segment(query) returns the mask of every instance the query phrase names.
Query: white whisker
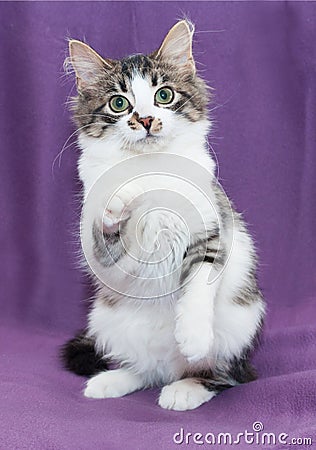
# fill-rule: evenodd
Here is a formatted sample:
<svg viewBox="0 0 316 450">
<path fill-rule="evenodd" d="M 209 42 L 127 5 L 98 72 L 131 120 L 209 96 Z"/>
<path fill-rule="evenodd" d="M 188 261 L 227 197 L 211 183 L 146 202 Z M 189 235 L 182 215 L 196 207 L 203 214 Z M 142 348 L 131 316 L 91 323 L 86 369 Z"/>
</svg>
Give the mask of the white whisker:
<svg viewBox="0 0 316 450">
<path fill-rule="evenodd" d="M 91 124 L 91 123 L 88 124 L 83 126 L 75 130 L 67 139 L 63 145 L 63 146 L 61 150 L 56 156 L 53 161 L 52 166 L 52 175 L 53 173 L 55 164 L 58 158 L 59 160 L 59 165 L 58 167 L 60 168 L 62 156 L 66 149 L 67 149 L 74 145 L 77 145 L 77 142 L 73 142 L 69 144 L 68 143 L 73 136 L 74 136 L 82 130 L 92 125 Z M 103 123 L 99 122 L 95 122 L 95 124 L 103 125 Z"/>
</svg>

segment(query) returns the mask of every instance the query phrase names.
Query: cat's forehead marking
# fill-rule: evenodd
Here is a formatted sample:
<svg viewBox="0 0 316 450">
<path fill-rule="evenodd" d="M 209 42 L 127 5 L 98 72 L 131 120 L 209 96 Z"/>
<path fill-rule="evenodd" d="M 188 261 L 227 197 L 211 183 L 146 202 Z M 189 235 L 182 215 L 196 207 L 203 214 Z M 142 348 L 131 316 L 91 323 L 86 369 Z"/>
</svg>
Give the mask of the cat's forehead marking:
<svg viewBox="0 0 316 450">
<path fill-rule="evenodd" d="M 135 109 L 140 115 L 149 113 L 148 108 L 152 103 L 152 88 L 150 85 L 148 80 L 140 75 L 136 71 L 131 82 L 131 86 L 132 90 L 135 100 Z"/>
<path fill-rule="evenodd" d="M 132 79 L 135 72 L 136 71 L 144 77 L 150 73 L 154 68 L 154 64 L 153 60 L 149 57 L 145 55 L 141 54 L 137 54 L 128 57 L 121 60 L 121 69 L 124 74 L 130 79 Z"/>
</svg>

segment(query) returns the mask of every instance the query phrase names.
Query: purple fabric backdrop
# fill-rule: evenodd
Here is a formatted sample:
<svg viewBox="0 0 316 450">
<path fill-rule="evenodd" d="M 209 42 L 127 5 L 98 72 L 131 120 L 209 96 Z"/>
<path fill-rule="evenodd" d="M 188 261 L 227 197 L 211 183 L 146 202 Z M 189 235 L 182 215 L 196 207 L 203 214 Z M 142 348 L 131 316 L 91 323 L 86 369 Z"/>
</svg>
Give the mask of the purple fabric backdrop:
<svg viewBox="0 0 316 450">
<path fill-rule="evenodd" d="M 91 448 L 122 449 L 175 448 L 171 438 L 182 426 L 189 432 L 241 432 L 258 419 L 264 423 L 266 431 L 285 432 L 292 437 L 315 436 L 316 426 L 315 298 L 316 160 L 316 4 L 300 2 L 228 2 L 80 2 L 32 3 L 4 2 L 0 4 L 0 92 L 1 163 L 0 167 L 1 231 L 0 309 L 2 326 L 0 330 L 0 449 L 82 449 Z M 61 370 L 56 359 L 56 347 L 85 321 L 85 301 L 91 294 L 87 283 L 77 267 L 79 205 L 75 197 L 80 188 L 76 172 L 77 153 L 73 138 L 67 143 L 61 159 L 54 160 L 73 131 L 65 101 L 74 91 L 74 81 L 63 77 L 62 63 L 66 54 L 66 37 L 83 38 L 102 54 L 114 58 L 137 52 L 147 52 L 156 48 L 174 21 L 186 13 L 196 24 L 195 53 L 202 75 L 216 90 L 213 115 L 216 123 L 209 139 L 219 161 L 219 179 L 239 210 L 243 212 L 255 237 L 260 257 L 260 280 L 269 308 L 263 343 L 254 359 L 262 377 L 258 381 L 226 392 L 198 410 L 185 413 L 162 411 L 155 403 L 158 390 L 133 394 L 122 399 L 98 401 L 84 399 L 80 392 L 83 380 Z M 239 444 L 237 448 L 250 448 L 245 444 Z M 286 448 L 279 444 L 268 448 Z"/>
</svg>

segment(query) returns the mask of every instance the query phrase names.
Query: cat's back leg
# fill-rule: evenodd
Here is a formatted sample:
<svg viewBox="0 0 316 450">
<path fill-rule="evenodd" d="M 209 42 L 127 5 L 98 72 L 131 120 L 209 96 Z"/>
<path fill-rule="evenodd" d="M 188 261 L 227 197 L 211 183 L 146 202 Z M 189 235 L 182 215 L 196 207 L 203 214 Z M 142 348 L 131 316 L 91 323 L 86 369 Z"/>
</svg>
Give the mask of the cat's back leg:
<svg viewBox="0 0 316 450">
<path fill-rule="evenodd" d="M 91 398 L 114 398 L 121 397 L 140 389 L 146 386 L 144 382 L 143 377 L 139 374 L 134 373 L 126 368 L 117 369 L 99 373 L 87 381 L 85 390 L 84 391 L 84 396 Z"/>
<path fill-rule="evenodd" d="M 198 378 L 186 378 L 174 382 L 168 385 L 164 386 L 160 394 L 158 402 L 161 407 L 165 409 L 170 409 L 180 411 L 194 409 L 205 403 L 215 396 L 217 392 L 208 390 Z"/>
<path fill-rule="evenodd" d="M 244 355 L 241 359 L 235 359 L 225 366 L 227 367 L 219 373 L 208 372 L 198 373 L 191 377 L 181 379 L 163 387 L 158 401 L 160 406 L 165 409 L 169 409 L 181 411 L 194 409 L 207 402 L 221 392 L 237 385 L 254 381 L 257 377 L 256 373 L 248 359 L 248 355 Z"/>
</svg>

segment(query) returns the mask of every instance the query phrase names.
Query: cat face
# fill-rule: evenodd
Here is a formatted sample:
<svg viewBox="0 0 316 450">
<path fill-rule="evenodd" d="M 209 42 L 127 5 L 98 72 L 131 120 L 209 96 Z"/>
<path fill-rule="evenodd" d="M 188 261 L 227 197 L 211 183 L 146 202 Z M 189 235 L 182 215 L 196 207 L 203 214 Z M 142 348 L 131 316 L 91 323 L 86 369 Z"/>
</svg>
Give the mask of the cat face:
<svg viewBox="0 0 316 450">
<path fill-rule="evenodd" d="M 207 95 L 205 83 L 196 75 L 195 67 L 191 52 L 193 32 L 186 21 L 180 21 L 171 29 L 159 49 L 150 55 L 136 55 L 117 61 L 102 58 L 88 46 L 78 41 L 70 41 L 70 61 L 76 71 L 78 96 L 75 100 L 74 117 L 81 133 L 98 139 L 109 140 L 114 139 L 124 150 L 139 151 L 159 150 L 169 142 L 188 131 L 193 124 L 206 118 Z"/>
</svg>

